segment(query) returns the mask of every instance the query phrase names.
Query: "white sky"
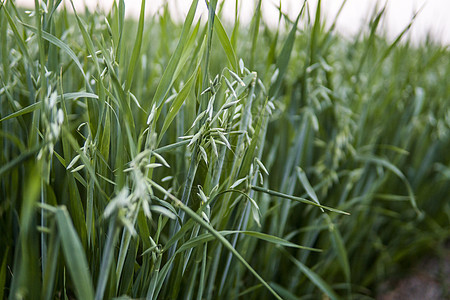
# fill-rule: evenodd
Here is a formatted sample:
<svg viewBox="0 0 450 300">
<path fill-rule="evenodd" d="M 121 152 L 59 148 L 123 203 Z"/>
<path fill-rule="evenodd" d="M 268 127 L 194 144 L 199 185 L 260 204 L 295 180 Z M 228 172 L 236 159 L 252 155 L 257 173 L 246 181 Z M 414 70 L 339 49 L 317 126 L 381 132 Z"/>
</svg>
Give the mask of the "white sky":
<svg viewBox="0 0 450 300">
<path fill-rule="evenodd" d="M 410 36 L 414 42 L 423 40 L 427 33 L 431 33 L 434 39 L 448 45 L 450 44 L 450 0 L 348 0 L 338 21 L 337 29 L 344 34 L 353 34 L 359 31 L 362 24 L 367 25 L 367 17 L 377 3 L 381 6 L 387 2 L 387 13 L 384 24 L 389 37 L 394 37 L 398 34 L 407 26 L 415 12 L 423 6 L 423 9 L 418 16 L 411 29 Z M 298 14 L 304 0 L 262 0 L 263 16 L 268 23 L 275 25 L 278 19 L 278 12 L 275 6 L 281 2 L 282 11 L 286 13 L 293 18 Z M 164 2 L 168 2 L 170 8 L 179 19 L 183 18 L 190 6 L 191 0 L 146 0 L 146 12 L 153 14 L 159 10 Z M 327 17 L 328 25 L 332 22 L 343 0 L 322 0 L 322 7 Z M 100 8 L 108 11 L 114 0 L 73 0 L 76 6 L 80 10 L 85 2 L 90 9 Z M 246 22 L 251 18 L 255 0 L 240 0 L 240 7 L 241 21 Z M 127 16 L 137 16 L 140 10 L 141 0 L 125 0 Z M 235 0 L 225 0 L 225 18 L 230 20 L 234 19 L 234 10 Z M 34 0 L 16 0 L 17 5 L 34 6 Z M 206 20 L 206 4 L 201 0 L 198 13 L 203 14 Z M 311 7 L 315 8 L 317 0 L 308 0 Z"/>
</svg>

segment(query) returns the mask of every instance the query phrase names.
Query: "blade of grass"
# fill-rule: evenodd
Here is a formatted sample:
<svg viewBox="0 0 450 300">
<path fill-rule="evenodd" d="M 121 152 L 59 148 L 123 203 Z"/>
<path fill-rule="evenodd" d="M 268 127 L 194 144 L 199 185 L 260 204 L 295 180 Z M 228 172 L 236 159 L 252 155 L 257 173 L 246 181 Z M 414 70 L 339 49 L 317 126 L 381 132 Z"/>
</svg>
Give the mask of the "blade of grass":
<svg viewBox="0 0 450 300">
<path fill-rule="evenodd" d="M 295 258 L 285 250 L 284 249 L 280 249 L 281 252 L 285 255 L 293 262 L 295 266 L 297 266 L 306 277 L 310 280 L 331 299 L 336 300 L 334 299 L 339 299 L 338 295 L 335 292 L 320 276 L 305 265 Z"/>
<path fill-rule="evenodd" d="M 4 299 L 5 286 L 6 280 L 7 262 L 7 260 L 9 252 L 9 248 L 7 248 L 5 252 L 2 260 L 2 264 L 0 268 L 0 298 Z"/>
<path fill-rule="evenodd" d="M 134 71 L 140 55 L 141 48 L 143 36 L 144 27 L 145 11 L 145 5 L 146 1 L 142 0 L 141 3 L 140 14 L 138 24 L 138 28 L 137 32 L 136 39 L 131 57 L 128 71 L 127 75 L 126 84 L 124 89 L 125 91 L 129 91 L 131 86 L 134 74 Z"/>
<path fill-rule="evenodd" d="M 270 195 L 295 201 L 315 206 L 329 211 L 339 213 L 339 214 L 350 215 L 350 213 L 340 210 L 318 204 L 315 202 L 302 198 L 285 194 L 275 191 L 263 188 L 256 186 L 251 186 L 250 188 L 256 191 L 262 192 Z"/>
<path fill-rule="evenodd" d="M 183 52 L 185 45 L 188 40 L 190 27 L 193 21 L 198 2 L 198 0 L 193 0 L 183 26 L 181 35 L 175 51 L 172 55 L 168 64 L 159 83 L 152 101 L 151 104 L 155 103 L 158 108 L 162 104 L 170 89 L 172 85 L 174 80 L 173 75 L 176 68 Z"/>
<path fill-rule="evenodd" d="M 293 48 L 296 37 L 297 28 L 299 19 L 303 12 L 305 5 L 304 3 L 301 10 L 298 14 L 296 20 L 293 25 L 288 35 L 281 51 L 277 59 L 276 66 L 278 70 L 278 75 L 275 82 L 271 85 L 268 93 L 269 99 L 275 98 L 277 97 L 284 77 L 286 73 L 289 62 Z"/>
<path fill-rule="evenodd" d="M 229 63 L 235 73 L 240 73 L 239 71 L 237 58 L 235 52 L 226 32 L 218 16 L 216 16 L 214 22 L 214 30 L 219 40 L 226 55 Z"/>
<path fill-rule="evenodd" d="M 55 215 L 64 255 L 68 270 L 74 283 L 75 293 L 79 299 L 94 299 L 94 291 L 88 265 L 84 251 L 66 208 L 64 207 L 59 207 L 56 212 Z"/>
<path fill-rule="evenodd" d="M 80 71 L 84 78 L 87 86 L 91 91 L 89 80 L 84 71 L 80 61 L 79 60 L 77 56 L 69 46 L 65 43 L 53 35 L 47 32 L 43 31 L 40 33 L 42 34 L 42 38 L 48 41 L 66 52 L 69 56 L 74 62 Z M 20 22 L 20 24 L 34 33 L 38 33 L 38 29 L 28 24 Z"/>
<path fill-rule="evenodd" d="M 312 199 L 318 204 L 320 205 L 320 203 L 316 194 L 309 181 L 306 176 L 305 172 L 299 167 L 297 167 L 297 174 L 300 181 L 305 189 L 307 193 L 310 197 Z M 324 212 L 324 211 L 321 207 L 321 211 Z"/>
<path fill-rule="evenodd" d="M 399 177 L 404 183 L 407 189 L 412 207 L 413 207 L 416 212 L 418 218 L 422 218 L 423 216 L 423 212 L 421 212 L 417 206 L 415 195 L 409 182 L 403 173 L 394 165 L 388 161 L 384 159 L 373 156 L 365 156 L 361 155 L 356 157 L 357 161 L 373 163 L 377 165 L 380 165 L 385 167 L 391 171 Z"/>
<path fill-rule="evenodd" d="M 281 299 L 280 297 L 260 275 L 251 267 L 248 263 L 225 238 L 208 223 L 201 217 L 182 202 L 171 194 L 169 193 L 163 188 L 154 182 L 150 182 L 156 189 L 163 193 L 167 196 L 174 202 L 174 206 L 178 207 L 182 210 L 192 219 L 204 228 L 209 232 L 228 250 L 257 278 L 271 293 L 276 299 Z"/>
</svg>

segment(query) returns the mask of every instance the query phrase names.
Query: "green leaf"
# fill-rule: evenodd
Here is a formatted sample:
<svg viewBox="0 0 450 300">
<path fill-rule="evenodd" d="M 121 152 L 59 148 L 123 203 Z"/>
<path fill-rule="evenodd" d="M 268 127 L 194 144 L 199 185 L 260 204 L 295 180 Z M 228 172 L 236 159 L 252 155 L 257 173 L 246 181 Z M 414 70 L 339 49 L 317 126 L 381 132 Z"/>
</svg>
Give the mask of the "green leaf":
<svg viewBox="0 0 450 300">
<path fill-rule="evenodd" d="M 141 6 L 140 15 L 138 23 L 138 29 L 131 58 L 128 70 L 127 78 L 126 82 L 125 91 L 129 91 L 133 79 L 135 67 L 136 67 L 141 49 L 143 34 L 145 14 L 145 0 L 141 0 Z"/>
<path fill-rule="evenodd" d="M 320 249 L 302 246 L 288 241 L 284 239 L 271 235 L 254 231 L 220 231 L 221 234 L 225 236 L 230 234 L 241 233 L 250 236 L 275 244 L 283 246 L 288 247 L 296 248 L 306 250 L 318 252 L 322 252 L 322 250 Z"/>
<path fill-rule="evenodd" d="M 6 280 L 6 274 L 7 260 L 9 252 L 9 248 L 7 248 L 4 253 L 0 270 L 0 299 L 4 299 L 5 286 Z"/>
<path fill-rule="evenodd" d="M 255 186 L 251 186 L 251 189 L 268 194 L 274 196 L 291 200 L 303 203 L 308 204 L 334 212 L 346 215 L 350 215 L 350 213 L 340 210 L 336 209 L 326 206 L 318 204 L 317 203 L 303 198 L 285 194 L 283 193 L 278 192 Z"/>
<path fill-rule="evenodd" d="M 51 234 L 52 233 L 50 238 L 49 247 L 47 258 L 47 263 L 45 267 L 44 277 L 43 282 L 42 299 L 50 300 L 52 297 L 54 286 L 56 282 L 55 277 L 56 279 L 56 269 L 59 256 L 60 244 L 60 237 L 55 230 L 55 226 L 54 221 L 50 230 Z M 53 205 L 50 207 L 54 209 Z"/>
<path fill-rule="evenodd" d="M 311 198 L 315 202 L 320 205 L 320 203 L 316 194 L 314 190 L 306 176 L 305 172 L 299 167 L 297 167 L 297 174 L 300 181 L 305 189 L 307 193 Z M 321 211 L 324 212 L 323 208 L 321 208 Z"/>
<path fill-rule="evenodd" d="M 25 114 L 30 113 L 40 108 L 41 106 L 41 102 L 37 102 L 35 103 L 30 105 L 20 110 L 5 117 L 1 119 L 0 118 L 0 122 L 1 122 L 14 118 L 18 117 Z"/>
<path fill-rule="evenodd" d="M 391 171 L 399 177 L 404 183 L 407 189 L 412 207 L 414 208 L 419 218 L 423 216 L 423 212 L 418 209 L 414 193 L 411 186 L 409 182 L 403 173 L 394 165 L 388 161 L 384 159 L 373 156 L 367 155 L 366 156 L 362 155 L 357 155 L 356 160 L 364 162 L 368 162 L 380 165 L 385 167 Z"/>
<path fill-rule="evenodd" d="M 116 243 L 118 237 L 119 229 L 116 225 L 116 215 L 113 216 L 110 221 L 107 237 L 105 245 L 103 249 L 103 253 L 100 268 L 101 271 L 99 275 L 95 297 L 96 300 L 104 299 L 104 293 L 108 280 L 114 253 L 114 250 Z"/>
<path fill-rule="evenodd" d="M 36 282 L 35 276 L 39 276 L 39 267 L 37 259 L 39 259 L 39 250 L 36 246 L 37 233 L 35 229 L 36 213 L 36 206 L 40 195 L 41 179 L 39 170 L 35 164 L 29 171 L 26 177 L 22 199 L 19 221 L 20 231 L 19 238 L 17 242 L 18 247 L 15 247 L 13 271 L 14 276 L 12 276 L 9 295 L 23 295 L 27 293 L 39 293 L 39 289 L 41 288 L 41 284 Z"/>
<path fill-rule="evenodd" d="M 298 15 L 296 20 L 293 25 L 289 33 L 281 51 L 277 59 L 276 67 L 278 71 L 278 75 L 275 82 L 270 86 L 269 93 L 269 99 L 277 97 L 279 91 L 283 80 L 286 73 L 292 51 L 296 37 L 296 33 L 299 19 L 303 11 L 303 7 Z"/>
<path fill-rule="evenodd" d="M 331 218 L 327 215 L 327 220 L 331 234 L 331 239 L 333 247 L 334 247 L 337 254 L 338 260 L 340 264 L 341 265 L 345 276 L 346 282 L 350 284 L 351 282 L 351 277 L 350 264 L 349 262 L 347 253 L 344 242 L 338 228 L 332 223 Z"/>
<path fill-rule="evenodd" d="M 151 205 L 150 208 L 150 210 L 156 212 L 169 218 L 175 220 L 177 219 L 177 215 L 173 212 L 167 208 L 162 206 L 156 205 Z"/>
<path fill-rule="evenodd" d="M 13 169 L 14 167 L 32 157 L 40 150 L 43 145 L 41 144 L 37 144 L 32 148 L 26 151 L 21 153 L 16 157 L 1 167 L 0 168 L 0 176 L 1 176 L 5 173 Z"/>
<path fill-rule="evenodd" d="M 31 59 L 29 55 L 28 48 L 25 43 L 26 42 L 22 39 L 22 35 L 18 32 L 18 30 L 14 21 L 11 17 L 7 9 L 6 8 L 2 9 L 3 5 L 0 8 L 5 14 L 8 20 L 8 22 L 14 34 L 14 36 L 17 42 L 19 47 L 23 54 L 27 59 L 27 60 L 31 62 Z"/>
<path fill-rule="evenodd" d="M 35 103 L 30 105 L 22 109 L 3 118 L 0 121 L 1 122 L 14 118 L 21 116 L 25 114 L 30 113 L 38 109 L 40 109 L 41 105 L 41 102 L 37 102 Z M 98 99 L 98 96 L 94 94 L 85 92 L 75 92 L 71 93 L 67 93 L 63 95 L 63 98 L 67 100 L 74 99 L 83 98 L 89 98 Z M 61 95 L 56 96 L 58 103 L 61 99 Z"/>
<path fill-rule="evenodd" d="M 198 2 L 198 0 L 194 0 L 191 5 L 183 26 L 181 35 L 175 51 L 171 57 L 168 66 L 166 67 L 160 82 L 159 83 L 152 101 L 152 103 L 156 103 L 157 108 L 162 104 L 172 85 L 174 80 L 173 76 L 183 52 L 184 47 L 188 40 L 189 36 L 189 31 L 194 18 L 195 13 Z"/>
<path fill-rule="evenodd" d="M 87 300 L 94 299 L 94 292 L 91 278 L 88 265 L 84 251 L 66 208 L 64 206 L 57 209 L 55 214 L 64 255 L 68 270 L 74 283 L 74 288 L 78 299 L 85 299 Z"/>
<path fill-rule="evenodd" d="M 82 21 L 79 17 L 76 11 L 75 7 L 73 3 L 73 0 L 70 0 L 77 23 L 82 35 L 84 41 L 90 55 L 94 62 L 96 69 L 97 73 L 99 74 L 101 73 L 99 64 L 96 51 L 95 50 L 94 45 L 90 36 L 86 30 L 86 26 L 84 25 Z"/>
<path fill-rule="evenodd" d="M 194 72 L 190 77 L 186 83 L 173 101 L 171 106 L 168 111 L 167 115 L 165 117 L 163 125 L 161 130 L 159 134 L 159 139 L 161 140 L 164 134 L 178 113 L 182 105 L 185 101 L 189 94 L 192 88 L 194 82 L 198 72 Z"/>
<path fill-rule="evenodd" d="M 89 86 L 89 80 L 85 73 L 81 64 L 77 56 L 69 46 L 53 35 L 47 32 L 43 31 L 40 33 L 42 34 L 42 38 L 48 41 L 66 52 L 72 60 L 73 60 L 83 76 L 87 85 Z M 27 28 L 34 33 L 37 34 L 38 30 L 34 27 L 28 24 L 20 22 L 23 26 Z"/>
<path fill-rule="evenodd" d="M 272 294 L 276 298 L 281 300 L 280 296 L 273 290 L 270 286 L 250 265 L 239 253 L 230 243 L 227 239 L 226 239 L 216 230 L 200 216 L 182 202 L 153 181 L 150 181 L 151 185 L 164 194 L 170 198 L 175 204 L 178 207 L 188 215 L 192 219 L 204 228 L 209 232 L 228 250 L 258 279 Z"/>
<path fill-rule="evenodd" d="M 238 73 L 239 71 L 238 65 L 238 61 L 234 50 L 229 38 L 218 16 L 216 16 L 214 22 L 214 29 L 225 53 L 227 57 L 228 61 L 232 68 L 235 73 Z"/>
<path fill-rule="evenodd" d="M 297 266 L 302 273 L 312 281 L 315 286 L 316 286 L 329 297 L 333 300 L 338 299 L 339 299 L 338 295 L 335 292 L 320 276 L 305 265 L 295 258 L 285 250 L 281 249 L 284 254 Z"/>
</svg>

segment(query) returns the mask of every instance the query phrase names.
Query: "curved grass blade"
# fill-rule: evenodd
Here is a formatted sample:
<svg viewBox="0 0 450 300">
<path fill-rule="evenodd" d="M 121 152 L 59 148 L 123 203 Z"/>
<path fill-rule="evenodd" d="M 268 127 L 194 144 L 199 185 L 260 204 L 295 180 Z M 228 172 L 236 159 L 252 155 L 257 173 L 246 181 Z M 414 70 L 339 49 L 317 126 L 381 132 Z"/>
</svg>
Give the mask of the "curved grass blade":
<svg viewBox="0 0 450 300">
<path fill-rule="evenodd" d="M 55 229 L 55 225 L 53 224 L 51 229 L 52 235 L 50 239 L 49 246 L 47 263 L 45 267 L 44 277 L 43 282 L 42 299 L 51 300 L 54 287 L 56 275 L 56 269 L 59 256 L 60 242 L 60 236 L 52 229 Z"/>
<path fill-rule="evenodd" d="M 175 51 L 171 57 L 167 67 L 166 67 L 160 82 L 156 90 L 152 103 L 155 103 L 158 108 L 163 102 L 174 81 L 173 75 L 177 67 L 179 61 L 182 55 L 184 47 L 188 40 L 189 36 L 189 31 L 194 18 L 194 17 L 198 2 L 198 0 L 194 0 L 192 3 L 187 16 L 184 24 L 182 30 L 181 36 Z"/>
<path fill-rule="evenodd" d="M 339 297 L 336 293 L 320 276 L 305 265 L 298 260 L 285 250 L 281 248 L 280 247 L 280 251 L 294 263 L 306 277 L 312 281 L 315 286 L 316 286 L 329 297 L 333 300 L 338 299 L 339 299 Z"/>
<path fill-rule="evenodd" d="M 145 14 L 145 5 L 146 1 L 142 0 L 141 3 L 141 7 L 139 19 L 138 24 L 138 29 L 136 39 L 131 57 L 130 63 L 127 76 L 125 88 L 125 91 L 129 91 L 129 90 L 131 86 L 134 74 L 134 70 L 136 66 L 139 56 L 141 49 L 143 34 Z"/>
<path fill-rule="evenodd" d="M 338 259 L 344 273 L 346 282 L 349 283 L 351 282 L 351 277 L 350 264 L 348 258 L 347 251 L 345 247 L 345 244 L 343 240 L 339 230 L 336 225 L 332 222 L 330 217 L 327 215 L 326 219 L 329 227 L 329 231 L 331 232 L 331 238 L 332 244 L 335 249 Z"/>
<path fill-rule="evenodd" d="M 95 67 L 98 74 L 101 74 L 99 62 L 97 56 L 92 39 L 91 40 L 90 36 L 86 30 L 85 26 L 80 18 L 77 13 L 74 5 L 73 0 L 70 0 L 77 23 L 82 35 L 84 41 L 89 53 L 91 56 L 94 62 Z"/>
<path fill-rule="evenodd" d="M 282 299 L 264 279 L 258 274 L 230 243 L 227 239 L 226 239 L 216 230 L 200 216 L 174 196 L 166 191 L 166 190 L 154 182 L 150 181 L 151 185 L 161 192 L 167 196 L 174 202 L 174 206 L 178 207 L 188 215 L 192 219 L 204 228 L 209 232 L 227 249 L 251 272 L 272 294 L 275 298 L 280 300 Z"/>
<path fill-rule="evenodd" d="M 281 51 L 278 57 L 276 66 L 279 72 L 275 82 L 270 86 L 269 93 L 269 100 L 277 96 L 279 91 L 285 74 L 287 70 L 288 65 L 296 37 L 296 33 L 299 19 L 303 11 L 304 5 L 303 5 L 301 10 L 298 15 L 290 31 Z"/>
<path fill-rule="evenodd" d="M 36 153 L 40 150 L 43 145 L 41 144 L 36 144 L 34 147 L 22 153 L 4 165 L 0 168 L 0 177 L 5 173 L 12 169 L 19 164 L 31 157 L 35 156 Z"/>
<path fill-rule="evenodd" d="M 84 299 L 89 300 L 94 299 L 94 292 L 91 278 L 88 265 L 84 251 L 79 238 L 74 228 L 71 220 L 66 208 L 64 207 L 59 207 L 55 214 L 57 224 L 64 254 L 66 263 L 68 267 L 68 270 L 74 283 L 75 292 L 78 299 Z"/>
<path fill-rule="evenodd" d="M 384 159 L 373 156 L 368 156 L 358 155 L 355 159 L 362 162 L 366 162 L 372 163 L 386 167 L 388 169 L 398 176 L 404 183 L 407 189 L 410 200 L 410 202 L 412 206 L 416 212 L 419 218 L 423 216 L 423 212 L 417 207 L 417 205 L 414 193 L 411 186 L 409 182 L 403 173 L 394 165 L 388 161 Z"/>
<path fill-rule="evenodd" d="M 40 33 L 42 34 L 42 38 L 48 41 L 66 52 L 69 56 L 74 62 L 82 74 L 85 80 L 86 84 L 90 87 L 89 80 L 85 73 L 81 64 L 78 58 L 71 48 L 65 43 L 53 35 L 47 32 L 43 31 Z M 20 22 L 21 26 L 22 25 L 37 35 L 38 29 L 28 24 Z"/>
<path fill-rule="evenodd" d="M 305 172 L 299 167 L 297 167 L 297 174 L 300 181 L 305 189 L 307 193 L 314 201 L 315 202 L 320 205 L 320 203 L 316 194 L 314 190 L 306 176 Z M 323 208 L 320 208 L 322 212 L 324 212 Z"/>
<path fill-rule="evenodd" d="M 161 140 L 164 134 L 178 113 L 182 105 L 188 96 L 190 92 L 192 89 L 193 84 L 197 75 L 197 72 L 194 72 L 190 77 L 186 83 L 176 97 L 171 106 L 164 120 L 163 126 L 159 134 L 159 139 Z"/>
<path fill-rule="evenodd" d="M 306 250 L 317 252 L 322 252 L 322 250 L 320 249 L 302 246 L 288 241 L 284 239 L 271 235 L 259 232 L 253 231 L 231 230 L 233 231 L 220 231 L 218 232 L 224 236 L 225 236 L 238 233 L 241 233 L 245 235 L 254 237 L 258 239 L 262 240 L 278 245 Z"/>
<path fill-rule="evenodd" d="M 0 270 L 0 299 L 4 299 L 5 286 L 6 278 L 6 274 L 7 260 L 9 252 L 9 248 L 7 248 L 5 252 L 2 260 L 2 264 Z"/>
<path fill-rule="evenodd" d="M 1 119 L 0 118 L 0 122 L 1 122 L 14 118 L 21 116 L 25 114 L 30 113 L 40 108 L 42 102 L 37 102 L 35 103 L 30 105 Z M 89 98 L 98 99 L 98 96 L 94 94 L 85 92 L 75 92 L 71 93 L 67 93 L 62 96 L 66 100 L 82 98 Z M 61 95 L 57 95 L 57 101 L 58 103 L 61 99 Z"/>
<path fill-rule="evenodd" d="M 228 36 L 220 20 L 216 14 L 216 16 L 214 22 L 214 26 L 215 32 L 217 35 L 224 51 L 231 66 L 234 72 L 237 73 L 239 72 L 238 63 L 236 55 L 232 45 Z"/>
<path fill-rule="evenodd" d="M 291 200 L 303 203 L 308 204 L 334 212 L 346 215 L 350 215 L 350 213 L 340 210 L 332 208 L 327 206 L 321 205 L 309 200 L 302 198 L 294 196 L 289 195 L 275 191 L 255 186 L 251 186 L 251 189 L 268 194 L 274 196 Z"/>
</svg>

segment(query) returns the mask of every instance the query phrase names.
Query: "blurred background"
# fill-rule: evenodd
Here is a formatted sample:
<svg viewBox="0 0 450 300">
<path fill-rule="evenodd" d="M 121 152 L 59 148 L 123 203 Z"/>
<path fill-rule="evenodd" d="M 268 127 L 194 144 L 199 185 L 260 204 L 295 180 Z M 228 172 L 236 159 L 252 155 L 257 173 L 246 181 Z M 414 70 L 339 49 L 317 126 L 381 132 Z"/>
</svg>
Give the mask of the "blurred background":
<svg viewBox="0 0 450 300">
<path fill-rule="evenodd" d="M 415 13 L 420 11 L 408 35 L 414 43 L 419 43 L 427 38 L 440 42 L 446 45 L 450 44 L 450 19 L 448 15 L 450 4 L 449 0 L 368 0 L 347 0 L 337 23 L 337 30 L 345 35 L 350 36 L 358 32 L 362 24 L 367 24 L 366 20 L 368 20 L 375 7 L 387 6 L 387 13 L 384 20 L 384 29 L 389 38 L 393 38 L 401 32 L 410 22 Z M 303 3 L 301 0 L 262 0 L 262 12 L 266 22 L 275 27 L 278 21 L 278 5 L 282 11 L 293 18 L 297 15 Z M 149 16 L 157 14 L 162 8 L 167 3 L 175 18 L 182 20 L 187 12 L 191 1 L 183 0 L 148 0 L 146 4 L 146 10 Z M 109 11 L 114 0 L 93 0 L 89 1 L 79 0 L 74 0 L 76 8 L 81 9 L 86 6 L 91 10 L 98 9 Z M 343 0 L 327 0 L 322 2 L 322 8 L 330 26 L 342 4 Z M 239 2 L 239 10 L 241 22 L 248 22 L 253 14 L 254 0 Z M 125 0 L 127 17 L 136 17 L 140 9 L 141 0 Z M 225 18 L 233 22 L 235 13 L 235 0 L 226 0 L 224 6 Z M 34 5 L 34 0 L 16 0 L 17 4 L 30 7 Z M 206 4 L 202 0 L 199 14 L 206 12 Z M 309 0 L 310 7 L 315 7 L 318 0 Z M 67 6 L 70 1 L 64 0 Z"/>
</svg>

